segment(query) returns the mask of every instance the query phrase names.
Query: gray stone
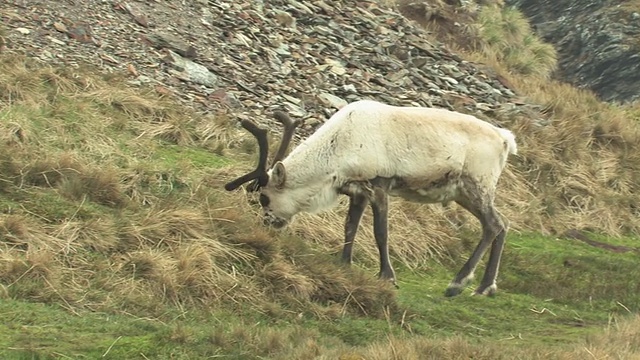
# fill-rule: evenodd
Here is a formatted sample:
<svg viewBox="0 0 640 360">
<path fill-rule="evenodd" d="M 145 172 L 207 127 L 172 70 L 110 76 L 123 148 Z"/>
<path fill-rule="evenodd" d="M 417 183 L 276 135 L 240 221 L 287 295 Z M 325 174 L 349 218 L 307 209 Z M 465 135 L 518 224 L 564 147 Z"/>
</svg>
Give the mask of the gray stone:
<svg viewBox="0 0 640 360">
<path fill-rule="evenodd" d="M 329 93 L 324 92 L 319 95 L 320 99 L 324 101 L 328 107 L 329 106 L 330 106 L 336 109 L 339 109 L 347 105 L 347 101 L 339 97 Z"/>
<path fill-rule="evenodd" d="M 145 38 L 149 43 L 157 49 L 169 49 L 177 53 L 182 56 L 189 58 L 194 58 L 197 56 L 196 49 L 192 46 L 178 37 L 174 35 L 166 33 L 160 32 L 148 34 Z"/>
<path fill-rule="evenodd" d="M 163 60 L 166 63 L 172 66 L 172 74 L 180 79 L 213 88 L 217 87 L 218 80 L 217 76 L 209 71 L 205 66 L 196 63 L 188 59 L 186 59 L 177 54 L 172 51 L 168 50 L 167 55 Z"/>
</svg>

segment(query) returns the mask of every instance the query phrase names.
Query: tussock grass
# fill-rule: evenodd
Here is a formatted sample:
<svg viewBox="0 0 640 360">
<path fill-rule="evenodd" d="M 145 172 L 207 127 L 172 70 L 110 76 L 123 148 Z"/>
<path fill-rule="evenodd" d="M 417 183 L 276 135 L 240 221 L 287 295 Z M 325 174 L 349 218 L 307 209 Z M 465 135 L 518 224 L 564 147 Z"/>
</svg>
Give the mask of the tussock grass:
<svg viewBox="0 0 640 360">
<path fill-rule="evenodd" d="M 256 210 L 236 194 L 223 194 L 222 186 L 232 171 L 220 154 L 242 152 L 243 141 L 227 113 L 214 118 L 187 111 L 175 101 L 149 91 L 128 88 L 118 76 L 103 77 L 91 69 L 56 69 L 37 65 L 19 55 L 0 58 L 0 100 L 1 196 L 0 235 L 0 282 L 9 297 L 61 305 L 73 312 L 88 310 L 141 312 L 154 315 L 161 314 L 169 306 L 249 306 L 259 309 L 292 307 L 304 311 L 309 304 L 315 304 L 310 316 L 323 316 L 340 303 L 342 315 L 381 315 L 383 307 L 395 306 L 393 293 L 378 284 L 374 277 L 360 274 L 357 269 L 341 269 L 325 256 L 310 262 L 314 252 L 308 247 L 293 245 L 298 239 L 290 240 L 286 251 L 275 235 L 262 228 L 254 229 Z M 248 159 L 256 154 L 252 148 Z"/>
<path fill-rule="evenodd" d="M 435 258 L 441 258 L 447 254 L 447 247 L 453 242 L 457 241 L 454 227 L 449 224 L 445 215 L 454 211 L 453 209 L 444 209 L 438 206 L 427 206 L 401 202 L 392 202 L 389 209 L 390 217 L 390 251 L 398 261 L 408 268 L 417 268 L 427 260 Z M 337 211 L 318 215 L 300 215 L 291 226 L 293 233 L 326 248 L 330 253 L 337 254 L 341 252 L 343 247 L 345 213 L 348 201 L 344 198 Z M 354 245 L 354 258 L 356 263 L 361 262 L 373 268 L 378 267 L 378 251 L 373 238 L 373 219 L 370 209 L 364 214 Z"/>
<path fill-rule="evenodd" d="M 540 348 L 525 344 L 513 345 L 509 343 L 519 340 L 517 334 L 498 343 L 480 344 L 460 336 L 454 336 L 450 338 L 434 340 L 425 338 L 409 339 L 398 337 L 390 337 L 385 341 L 377 342 L 358 350 L 348 349 L 333 349 L 323 358 L 360 359 L 470 359 L 515 359 L 519 358 L 536 359 L 578 360 L 588 358 L 608 358 L 613 356 L 617 358 L 632 359 L 640 356 L 638 340 L 640 333 L 640 317 L 633 316 L 623 321 L 612 323 L 603 335 L 592 336 L 582 343 L 577 344 L 573 347 L 559 348 Z"/>
<path fill-rule="evenodd" d="M 534 34 L 525 16 L 514 7 L 504 6 L 503 1 L 467 1 L 463 2 L 425 1 L 397 0 L 398 7 L 407 17 L 416 21 L 433 33 L 436 38 L 459 52 L 468 52 L 481 54 L 482 62 L 487 63 L 496 62 L 507 71 L 520 75 L 548 78 L 556 68 L 557 60 L 557 52 L 553 46 L 544 42 Z"/>
<path fill-rule="evenodd" d="M 617 105 L 601 103 L 592 93 L 548 79 L 555 67 L 556 55 L 551 45 L 542 43 L 532 32 L 525 17 L 513 7 L 484 3 L 475 11 L 440 2 L 423 5 L 437 8 L 441 16 L 428 19 L 420 18 L 416 6 L 424 3 L 419 1 L 408 8 L 398 1 L 399 9 L 432 31 L 435 37 L 457 50 L 467 59 L 496 74 L 527 102 L 540 105 L 540 110 L 527 113 L 517 113 L 507 110 L 497 112 L 488 120 L 511 129 L 516 133 L 519 145 L 519 155 L 512 158 L 499 184 L 498 201 L 500 210 L 510 222 L 513 230 L 535 230 L 549 235 L 570 228 L 584 229 L 615 235 L 638 232 L 636 187 L 638 176 L 637 147 L 639 134 L 637 105 Z M 466 31 L 451 31 L 451 25 L 457 23 Z"/>
<path fill-rule="evenodd" d="M 635 206 L 630 204 L 636 201 L 638 168 L 637 151 L 631 150 L 638 146 L 639 123 L 629 116 L 632 110 L 622 106 L 601 103 L 591 93 L 573 88 L 567 85 L 541 79 L 524 79 L 512 77 L 513 84 L 533 102 L 543 105 L 542 116 L 547 118 L 548 125 L 538 125 L 530 121 L 516 121 L 516 131 L 528 136 L 519 136 L 522 150 L 517 162 L 528 167 L 527 180 L 535 186 L 534 192 L 538 199 L 544 199 L 543 213 L 552 216 L 547 226 L 548 230 L 561 230 L 569 227 L 561 224 L 603 232 L 613 235 L 638 232 L 638 225 Z"/>
<path fill-rule="evenodd" d="M 472 38 L 471 49 L 483 53 L 486 58 L 494 58 L 510 71 L 523 75 L 534 75 L 540 77 L 548 77 L 556 67 L 557 55 L 553 46 L 542 41 L 533 33 L 527 20 L 523 14 L 513 7 L 485 6 L 478 12 L 476 21 L 466 28 L 467 32 Z"/>
<path fill-rule="evenodd" d="M 522 349 L 480 345 L 462 337 L 445 340 L 413 337 L 408 314 L 390 285 L 375 280 L 378 258 L 372 231 L 370 211 L 366 212 L 356 240 L 354 267 L 339 266 L 333 255 L 341 251 L 346 203 L 323 215 L 301 215 L 285 233 L 259 227 L 260 219 L 253 194 L 222 192 L 222 184 L 249 168 L 257 155 L 253 138 L 237 128 L 230 114 L 199 115 L 152 91 L 127 88 L 118 77 L 107 78 L 85 69 L 59 69 L 37 66 L 21 56 L 0 57 L 0 297 L 54 304 L 71 314 L 98 312 L 148 318 L 161 322 L 219 309 L 261 314 L 265 317 L 255 321 L 320 322 L 324 339 L 316 332 L 299 328 L 279 330 L 240 325 L 208 330 L 206 336 L 190 327 L 175 326 L 159 340 L 192 348 L 212 356 L 212 343 L 223 351 L 277 358 L 418 358 L 427 351 L 438 358 L 512 358 Z M 602 104 L 589 93 L 545 80 L 546 72 L 534 70 L 526 80 L 515 76 L 513 64 L 501 68 L 517 89 L 543 108 L 538 115 L 498 112 L 493 120 L 515 130 L 521 153 L 512 159 L 499 184 L 498 206 L 514 230 L 533 230 L 552 235 L 572 227 L 613 235 L 638 233 L 639 166 L 637 121 L 640 117 L 638 108 Z M 394 263 L 405 275 L 414 270 L 444 269 L 434 275 L 442 289 L 479 238 L 477 220 L 455 206 L 446 208 L 393 201 L 390 208 L 390 245 Z M 562 293 L 563 288 L 546 286 L 543 281 L 521 287 L 521 279 L 505 278 L 505 287 L 515 292 L 533 292 L 569 301 L 584 294 L 584 287 Z M 517 15 L 504 13 L 501 28 L 512 39 L 521 39 L 531 52 L 535 46 Z M 570 359 L 574 350 L 541 350 L 532 348 L 529 354 Z M 594 293 L 601 301 L 610 300 L 605 293 L 620 290 L 594 278 Z M 505 267 L 526 268 L 529 258 L 514 257 L 505 261 Z M 603 353 L 613 350 L 596 337 L 589 344 Z M 365 319 L 373 321 L 358 325 L 347 324 L 344 319 Z M 623 323 L 610 334 L 632 333 Z M 325 339 L 332 330 L 340 333 L 341 341 Z M 487 57 L 495 64 L 506 60 L 499 56 Z M 630 357 L 637 347 L 622 347 Z M 421 302 L 434 300 L 427 290 Z M 376 335 L 387 332 L 390 338 L 381 341 Z M 464 312 L 455 307 L 451 319 Z M 574 270 L 553 274 L 568 277 Z"/>
</svg>

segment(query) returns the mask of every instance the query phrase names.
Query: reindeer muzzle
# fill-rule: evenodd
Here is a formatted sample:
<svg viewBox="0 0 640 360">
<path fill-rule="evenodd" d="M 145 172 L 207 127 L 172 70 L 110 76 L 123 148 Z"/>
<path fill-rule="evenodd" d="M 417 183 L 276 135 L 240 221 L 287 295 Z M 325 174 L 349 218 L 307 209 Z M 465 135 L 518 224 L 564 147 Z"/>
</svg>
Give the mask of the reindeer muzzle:
<svg viewBox="0 0 640 360">
<path fill-rule="evenodd" d="M 288 221 L 284 219 L 276 217 L 270 214 L 265 214 L 265 216 L 263 222 L 265 226 L 269 226 L 278 229 L 284 228 L 288 223 Z"/>
</svg>

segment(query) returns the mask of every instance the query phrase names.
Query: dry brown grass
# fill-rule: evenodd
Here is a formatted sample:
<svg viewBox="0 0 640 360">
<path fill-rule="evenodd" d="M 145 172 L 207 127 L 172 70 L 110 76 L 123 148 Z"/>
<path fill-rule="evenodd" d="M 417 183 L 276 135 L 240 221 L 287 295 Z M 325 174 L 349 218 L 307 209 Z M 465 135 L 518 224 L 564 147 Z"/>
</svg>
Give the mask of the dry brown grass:
<svg viewBox="0 0 640 360">
<path fill-rule="evenodd" d="M 0 62 L 0 98 L 7 121 L 0 122 L 0 191 L 4 212 L 0 217 L 0 282 L 9 296 L 59 302 L 69 309 L 122 310 L 142 309 L 151 314 L 161 313 L 163 304 L 211 306 L 221 302 L 252 304 L 265 312 L 282 312 L 276 304 L 321 318 L 337 318 L 349 313 L 381 317 L 397 308 L 394 289 L 375 280 L 378 256 L 373 238 L 370 212 L 366 212 L 355 245 L 356 266 L 350 269 L 337 265 L 328 255 L 341 251 L 346 202 L 333 211 L 319 216 L 303 215 L 284 233 L 272 232 L 256 225 L 260 222 L 258 210 L 250 201 L 253 196 L 242 192 L 222 193 L 224 181 L 242 172 L 255 155 L 255 143 L 223 113 L 213 120 L 187 111 L 172 100 L 147 92 L 131 89 L 95 75 L 70 69 L 64 71 L 35 66 L 21 58 L 3 58 Z M 635 110 L 601 104 L 588 93 L 536 78 L 523 80 L 505 73 L 517 90 L 545 109 L 538 116 L 500 114 L 494 119 L 516 131 L 521 153 L 512 159 L 500 182 L 498 202 L 512 229 L 529 229 L 556 233 L 572 226 L 613 234 L 639 230 L 637 199 L 640 164 L 637 127 L 628 115 Z M 446 208 L 395 201 L 391 203 L 390 244 L 394 262 L 418 269 L 428 260 L 459 256 L 461 230 L 478 230 L 478 221 L 455 206 Z M 218 169 L 199 169 L 155 159 L 154 152 L 167 142 L 221 153 L 246 162 Z M 274 338 L 266 347 L 280 348 L 283 342 Z M 308 353 L 317 352 L 317 345 L 309 344 Z M 298 239 L 317 245 L 314 250 Z M 360 263 L 373 270 L 359 271 Z M 393 340 L 391 345 L 401 347 L 401 340 Z"/>
<path fill-rule="evenodd" d="M 279 255 L 283 248 L 264 229 L 238 232 L 239 223 L 253 224 L 258 214 L 239 193 L 220 195 L 217 190 L 225 180 L 243 169 L 223 169 L 212 172 L 213 180 L 197 174 L 189 187 L 211 189 L 192 200 L 211 198 L 215 203 L 172 204 L 148 189 L 172 182 L 163 171 L 125 157 L 120 150 L 113 151 L 113 160 L 130 165 L 124 168 L 97 166 L 92 156 L 68 150 L 49 152 L 46 147 L 55 140 L 37 136 L 41 130 L 25 117 L 17 116 L 15 121 L 3 124 L 6 147 L 19 150 L 3 162 L 8 174 L 16 175 L 5 179 L 17 186 L 52 187 L 80 206 L 85 202 L 125 208 L 131 204 L 137 213 L 120 219 L 81 220 L 72 218 L 56 226 L 48 225 L 50 244 L 60 244 L 53 249 L 77 249 L 91 249 L 109 253 L 115 251 L 168 251 L 172 254 L 195 250 L 197 262 L 189 265 L 187 256 L 170 259 L 168 268 L 161 257 L 149 257 L 160 264 L 155 271 L 169 271 L 172 275 L 154 275 L 145 282 L 155 281 L 169 293 L 176 294 L 184 287 L 192 289 L 194 296 L 216 297 L 215 283 L 230 271 L 230 262 L 252 263 L 254 257 L 263 262 L 249 273 L 258 272 L 265 284 L 273 284 L 278 291 L 256 291 L 266 297 L 282 293 L 300 301 L 311 299 L 328 304 L 341 300 L 356 287 L 365 299 L 375 293 L 357 285 L 353 274 L 335 273 L 319 265 L 303 267 Z M 512 77 L 512 82 L 530 96 L 533 102 L 543 104 L 551 125 L 540 126 L 527 116 L 498 118 L 518 134 L 521 153 L 504 172 L 499 191 L 500 208 L 515 229 L 530 229 L 553 232 L 569 227 L 585 227 L 614 234 L 637 228 L 633 196 L 635 192 L 636 164 L 635 152 L 629 150 L 637 141 L 637 133 L 629 128 L 625 110 L 600 104 L 587 93 L 541 81 L 521 81 Z M 478 229 L 477 221 L 454 206 L 446 209 L 397 201 L 391 207 L 391 250 L 395 260 L 410 268 L 420 267 L 426 260 L 446 256 L 459 240 L 458 229 L 448 219 L 462 219 L 465 228 Z M 117 124 L 117 129 L 131 131 L 145 146 L 157 136 L 149 130 L 156 124 L 161 131 L 176 111 L 162 100 L 130 94 L 123 90 L 105 92 L 103 80 L 86 77 L 81 86 L 46 68 L 42 73 L 30 71 L 37 78 L 54 78 L 60 92 L 89 88 L 94 92 L 72 92 L 74 99 L 115 107 L 126 121 L 112 114 L 109 124 Z M 302 215 L 289 230 L 333 254 L 341 250 L 345 202 L 337 210 L 320 216 Z M 203 139 L 207 147 L 227 146 L 233 142 L 228 120 L 224 119 L 214 126 L 205 127 L 205 121 L 195 116 L 183 117 L 197 125 L 185 127 L 190 139 Z M 372 234 L 371 216 L 366 213 L 356 243 L 356 262 L 372 268 L 377 267 L 377 252 Z M 104 140 L 100 146 L 93 146 L 89 154 L 101 156 L 115 148 L 113 141 Z M 40 98 L 37 89 L 34 94 L 25 91 L 19 97 L 21 104 Z M 374 312 L 358 300 L 354 300 L 351 307 L 362 313 Z M 6 231 L 5 242 L 24 246 L 11 231 Z M 79 122 L 75 128 L 81 135 L 92 131 Z M 25 66 L 18 64 L 16 77 L 26 77 Z M 198 271 L 203 264 L 216 269 L 213 273 Z M 626 199 L 627 209 L 610 199 Z M 34 153 L 26 150 L 36 145 L 45 149 Z M 207 260 L 202 256 L 204 250 L 211 257 Z M 220 259 L 227 265 L 216 267 Z M 69 133 L 64 128 L 59 137 Z"/>
<path fill-rule="evenodd" d="M 394 301 L 388 288 L 380 290 L 374 278 L 351 275 L 352 270 L 336 268 L 327 259 L 309 264 L 301 258 L 309 256 L 311 249 L 283 249 L 276 235 L 262 228 L 254 229 L 256 210 L 236 194 L 224 194 L 221 189 L 230 169 L 198 169 L 179 159 L 156 157 L 154 153 L 167 142 L 222 153 L 231 147 L 241 149 L 244 142 L 226 114 L 214 119 L 186 111 L 173 100 L 123 86 L 118 78 L 104 78 L 91 71 L 42 67 L 20 57 L 8 56 L 0 61 L 0 81 L 3 121 L 0 125 L 1 169 L 0 262 L 0 281 L 3 293 L 21 299 L 60 303 L 71 312 L 87 309 L 103 311 L 141 311 L 147 314 L 161 314 L 164 304 L 183 306 L 211 306 L 216 303 L 247 304 L 262 309 L 287 305 L 302 310 L 315 303 L 311 316 L 323 316 L 340 303 L 341 313 L 376 314 Z M 269 347 L 279 347 L 277 339 L 267 341 Z"/>
<path fill-rule="evenodd" d="M 389 212 L 391 220 L 389 228 L 390 234 L 390 251 L 402 263 L 409 268 L 415 268 L 427 260 L 440 257 L 446 254 L 446 246 L 457 238 L 454 229 L 445 217 L 445 213 L 455 211 L 451 209 L 444 209 L 439 206 L 429 206 L 397 201 L 392 201 Z M 344 238 L 344 225 L 347 202 L 344 198 L 337 210 L 319 215 L 300 215 L 290 228 L 293 233 L 307 240 L 318 244 L 326 249 L 331 253 L 339 253 L 342 249 Z M 354 254 L 356 261 L 361 260 L 373 267 L 377 266 L 378 252 L 373 236 L 373 219 L 370 211 L 366 211 L 363 217 L 354 245 Z"/>
<path fill-rule="evenodd" d="M 568 228 L 581 228 L 613 235 L 640 232 L 636 197 L 640 166 L 637 149 L 639 133 L 637 105 L 618 106 L 602 103 L 591 93 L 548 79 L 549 72 L 555 65 L 555 55 L 533 35 L 525 18 L 513 9 L 501 9 L 502 3 L 483 4 L 478 8 L 462 9 L 448 2 L 398 1 L 398 6 L 407 16 L 416 20 L 432 31 L 433 36 L 459 52 L 468 60 L 497 75 L 528 103 L 541 105 L 539 112 L 516 114 L 506 111 L 488 119 L 511 129 L 516 133 L 519 146 L 519 155 L 512 158 L 499 184 L 498 201 L 500 209 L 515 230 L 533 230 L 548 234 L 562 231 Z M 457 22 L 466 31 L 452 31 L 452 24 Z M 518 68 L 518 62 L 530 69 Z M 531 74 L 523 77 L 516 73 Z"/>
<path fill-rule="evenodd" d="M 566 85 L 539 79 L 521 79 L 513 76 L 512 82 L 519 92 L 526 94 L 531 102 L 543 105 L 542 119 L 546 119 L 547 125 L 538 125 L 527 119 L 516 119 L 515 130 L 519 137 L 522 151 L 517 160 L 517 164 L 526 166 L 524 175 L 529 183 L 535 184 L 534 195 L 546 203 L 543 210 L 548 216 L 545 220 L 547 229 L 563 230 L 568 226 L 581 227 L 614 235 L 639 231 L 634 201 L 638 190 L 635 180 L 640 173 L 637 151 L 632 150 L 639 145 L 638 124 L 630 115 L 628 108 L 600 103 L 593 94 Z M 519 197 L 520 192 L 509 194 L 506 188 L 507 197 Z"/>
<path fill-rule="evenodd" d="M 195 131 L 204 146 L 218 155 L 224 155 L 224 151 L 225 149 L 233 146 L 238 139 L 234 130 L 235 123 L 228 113 L 219 112 L 214 116 L 204 116 L 195 126 Z"/>
<path fill-rule="evenodd" d="M 530 344 L 516 336 L 497 342 L 478 343 L 465 338 L 457 336 L 444 339 L 430 339 L 425 337 L 401 338 L 389 336 L 387 340 L 374 343 L 365 347 L 355 348 L 338 347 L 331 349 L 320 349 L 320 359 L 367 360 L 399 359 L 397 360 L 438 359 L 533 359 L 575 360 L 590 359 L 640 359 L 640 318 L 636 315 L 617 323 L 613 323 L 603 334 L 594 335 L 585 341 L 572 346 L 558 347 L 548 347 Z"/>
</svg>

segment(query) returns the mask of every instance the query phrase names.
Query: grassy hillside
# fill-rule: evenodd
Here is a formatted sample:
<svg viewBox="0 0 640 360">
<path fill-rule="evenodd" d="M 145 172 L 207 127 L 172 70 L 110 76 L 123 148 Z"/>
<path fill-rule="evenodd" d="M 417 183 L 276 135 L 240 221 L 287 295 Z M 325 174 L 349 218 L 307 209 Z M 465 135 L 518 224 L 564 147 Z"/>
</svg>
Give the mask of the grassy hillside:
<svg viewBox="0 0 640 360">
<path fill-rule="evenodd" d="M 329 214 L 301 217 L 288 231 L 278 233 L 262 227 L 252 194 L 223 192 L 222 184 L 251 167 L 256 157 L 254 139 L 236 128 L 234 119 L 223 113 L 203 116 L 152 89 L 128 88 L 124 77 L 100 74 L 96 69 L 48 68 L 16 55 L 0 54 L 0 319 L 0 358 L 239 358 L 413 359 L 422 358 L 531 359 L 640 358 L 640 293 L 635 189 L 640 167 L 636 152 L 638 107 L 606 105 L 587 93 L 547 81 L 543 73 L 522 74 L 483 52 L 467 49 L 469 58 L 485 59 L 531 101 L 545 106 L 546 119 L 496 117 L 512 126 L 518 134 L 522 156 L 514 158 L 500 185 L 500 206 L 511 222 L 497 296 L 444 298 L 443 291 L 480 236 L 474 220 L 454 228 L 449 219 L 470 218 L 457 209 L 393 202 L 390 225 L 393 261 L 398 269 L 400 290 L 375 280 L 377 257 L 367 212 L 355 247 L 356 265 L 350 270 L 337 264 L 335 254 L 340 251 L 344 205 Z M 566 228 L 580 229 L 576 240 L 559 234 Z"/>
<path fill-rule="evenodd" d="M 556 234 L 574 228 L 615 235 L 639 233 L 637 198 L 640 175 L 639 143 L 640 104 L 617 105 L 602 102 L 592 93 L 548 78 L 555 68 L 556 54 L 551 45 L 542 43 L 535 35 L 523 15 L 511 7 L 502 7 L 502 1 L 465 2 L 466 6 L 461 7 L 446 1 L 410 1 L 398 0 L 395 5 L 406 15 L 431 30 L 433 39 L 441 41 L 468 60 L 492 73 L 527 103 L 539 105 L 540 111 L 528 114 L 504 112 L 490 115 L 490 119 L 511 128 L 518 137 L 520 155 L 510 160 L 513 166 L 502 179 L 501 208 L 516 229 L 540 231 L 547 234 Z"/>
<path fill-rule="evenodd" d="M 633 341 L 638 319 L 628 316 L 640 307 L 636 253 L 615 253 L 572 240 L 511 233 L 505 254 L 500 293 L 496 298 L 468 297 L 445 299 L 441 293 L 479 235 L 470 227 L 459 242 L 445 233 L 431 244 L 425 230 L 412 225 L 437 221 L 429 207 L 398 203 L 394 214 L 395 260 L 399 267 L 400 291 L 375 281 L 375 248 L 369 238 L 358 242 L 358 268 L 344 269 L 329 255 L 340 248 L 340 214 L 304 218 L 290 233 L 276 234 L 259 227 L 255 211 L 241 194 L 227 194 L 220 188 L 226 179 L 251 165 L 253 141 L 232 128 L 225 117 L 203 117 L 150 91 L 140 93 L 126 87 L 123 80 L 103 77 L 89 69 L 74 71 L 38 67 L 21 57 L 2 57 L 2 160 L 0 306 L 4 321 L 0 329 L 3 357 L 45 357 L 180 358 L 225 355 L 235 358 L 309 358 L 312 354 L 329 358 L 386 358 L 393 349 L 401 359 L 428 351 L 435 357 L 471 354 L 485 358 L 517 356 L 524 345 L 541 359 L 552 353 L 561 358 L 579 358 L 587 334 L 590 350 L 608 352 L 609 344 L 598 333 L 605 329 Z M 417 215 L 409 219 L 401 210 L 406 206 Z M 632 239 L 607 240 L 633 245 Z M 638 351 L 630 342 L 628 352 Z"/>
</svg>

